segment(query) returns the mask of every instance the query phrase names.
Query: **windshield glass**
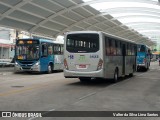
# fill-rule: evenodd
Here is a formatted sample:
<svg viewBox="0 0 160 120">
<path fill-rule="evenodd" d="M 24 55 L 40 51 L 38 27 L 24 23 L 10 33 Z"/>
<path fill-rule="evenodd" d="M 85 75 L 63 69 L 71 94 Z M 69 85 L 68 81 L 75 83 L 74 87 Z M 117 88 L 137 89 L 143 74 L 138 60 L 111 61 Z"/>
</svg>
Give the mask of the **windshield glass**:
<svg viewBox="0 0 160 120">
<path fill-rule="evenodd" d="M 82 33 L 84 34 L 71 34 L 67 35 L 66 46 L 67 51 L 74 53 L 82 53 L 93 52 L 97 52 L 99 49 L 99 36 L 98 34 L 84 33 L 86 34 Z"/>
<path fill-rule="evenodd" d="M 39 59 L 39 45 L 19 45 L 17 46 L 16 47 L 16 59 L 21 60 L 32 60 Z"/>
<path fill-rule="evenodd" d="M 146 47 L 143 45 L 139 45 L 138 48 L 138 52 L 145 52 L 146 48 L 145 50 Z"/>
</svg>

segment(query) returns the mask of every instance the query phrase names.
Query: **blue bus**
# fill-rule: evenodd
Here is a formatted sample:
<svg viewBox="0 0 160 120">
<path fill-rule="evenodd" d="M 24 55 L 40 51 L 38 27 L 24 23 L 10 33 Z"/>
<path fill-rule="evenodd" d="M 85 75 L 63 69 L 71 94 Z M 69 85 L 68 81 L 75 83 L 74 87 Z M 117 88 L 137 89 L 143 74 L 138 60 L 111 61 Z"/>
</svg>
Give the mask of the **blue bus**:
<svg viewBox="0 0 160 120">
<path fill-rule="evenodd" d="M 138 44 L 137 47 L 137 71 L 143 70 L 142 69 L 147 71 L 149 69 L 150 65 L 151 56 L 151 52 L 150 48 L 146 45 L 142 44 Z"/>
<path fill-rule="evenodd" d="M 15 72 L 23 71 L 36 72 L 44 72 L 51 73 L 55 70 L 63 70 L 63 44 L 65 43 L 60 43 L 58 42 L 45 39 L 35 39 L 29 38 L 31 39 L 19 39 L 16 41 L 15 54 Z"/>
</svg>

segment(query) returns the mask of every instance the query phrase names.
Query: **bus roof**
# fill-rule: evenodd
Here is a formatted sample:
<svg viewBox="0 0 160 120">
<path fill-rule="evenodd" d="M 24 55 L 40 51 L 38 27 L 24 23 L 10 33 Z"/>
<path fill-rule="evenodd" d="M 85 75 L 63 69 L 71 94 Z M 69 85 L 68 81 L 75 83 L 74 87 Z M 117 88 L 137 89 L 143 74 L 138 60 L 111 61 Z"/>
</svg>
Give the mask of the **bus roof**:
<svg viewBox="0 0 160 120">
<path fill-rule="evenodd" d="M 69 31 L 71 32 L 67 32 L 66 35 L 68 34 L 72 34 L 83 33 L 95 33 L 99 34 L 102 33 L 112 38 L 116 38 L 121 40 L 124 41 L 129 42 L 134 44 L 138 44 L 136 43 L 135 42 L 121 37 L 117 36 L 107 33 L 106 33 L 102 31 Z"/>
<path fill-rule="evenodd" d="M 143 45 L 149 49 L 150 49 L 152 48 L 145 44 L 136 44 L 139 45 Z"/>
</svg>

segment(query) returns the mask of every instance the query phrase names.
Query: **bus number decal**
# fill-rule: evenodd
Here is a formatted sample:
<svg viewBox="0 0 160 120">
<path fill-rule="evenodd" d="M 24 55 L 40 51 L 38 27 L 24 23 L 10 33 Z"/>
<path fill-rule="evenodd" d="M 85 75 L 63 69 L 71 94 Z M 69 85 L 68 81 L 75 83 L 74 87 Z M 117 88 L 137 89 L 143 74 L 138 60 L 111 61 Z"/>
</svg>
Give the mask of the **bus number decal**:
<svg viewBox="0 0 160 120">
<path fill-rule="evenodd" d="M 73 59 L 74 59 L 74 55 L 68 55 L 68 58 Z"/>
<path fill-rule="evenodd" d="M 99 58 L 99 56 L 97 55 L 90 55 L 90 58 Z"/>
</svg>

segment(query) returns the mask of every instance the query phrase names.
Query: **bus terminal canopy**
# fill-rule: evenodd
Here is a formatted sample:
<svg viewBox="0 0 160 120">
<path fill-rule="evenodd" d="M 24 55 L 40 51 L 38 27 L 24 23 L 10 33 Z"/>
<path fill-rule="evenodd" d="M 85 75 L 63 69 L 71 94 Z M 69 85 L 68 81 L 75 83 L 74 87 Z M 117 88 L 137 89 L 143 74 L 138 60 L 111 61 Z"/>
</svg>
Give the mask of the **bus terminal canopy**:
<svg viewBox="0 0 160 120">
<path fill-rule="evenodd" d="M 103 31 L 120 37 L 134 41 L 137 43 L 142 43 L 146 44 L 150 46 L 156 43 L 152 41 L 147 37 L 146 37 L 133 29 L 123 24 L 115 18 L 110 15 L 110 14 L 105 12 L 103 13 L 88 5 L 94 2 L 85 2 L 81 0 L 0 0 L 0 25 L 6 27 L 14 28 L 14 29 L 27 31 L 31 33 L 34 33 L 52 37 L 55 37 L 59 35 L 63 35 L 65 32 L 72 31 L 92 30 L 99 31 Z M 97 0 L 98 2 L 103 1 L 101 0 Z M 143 0 L 141 1 L 145 1 L 147 0 Z M 119 0 L 122 1 L 124 0 Z"/>
</svg>

